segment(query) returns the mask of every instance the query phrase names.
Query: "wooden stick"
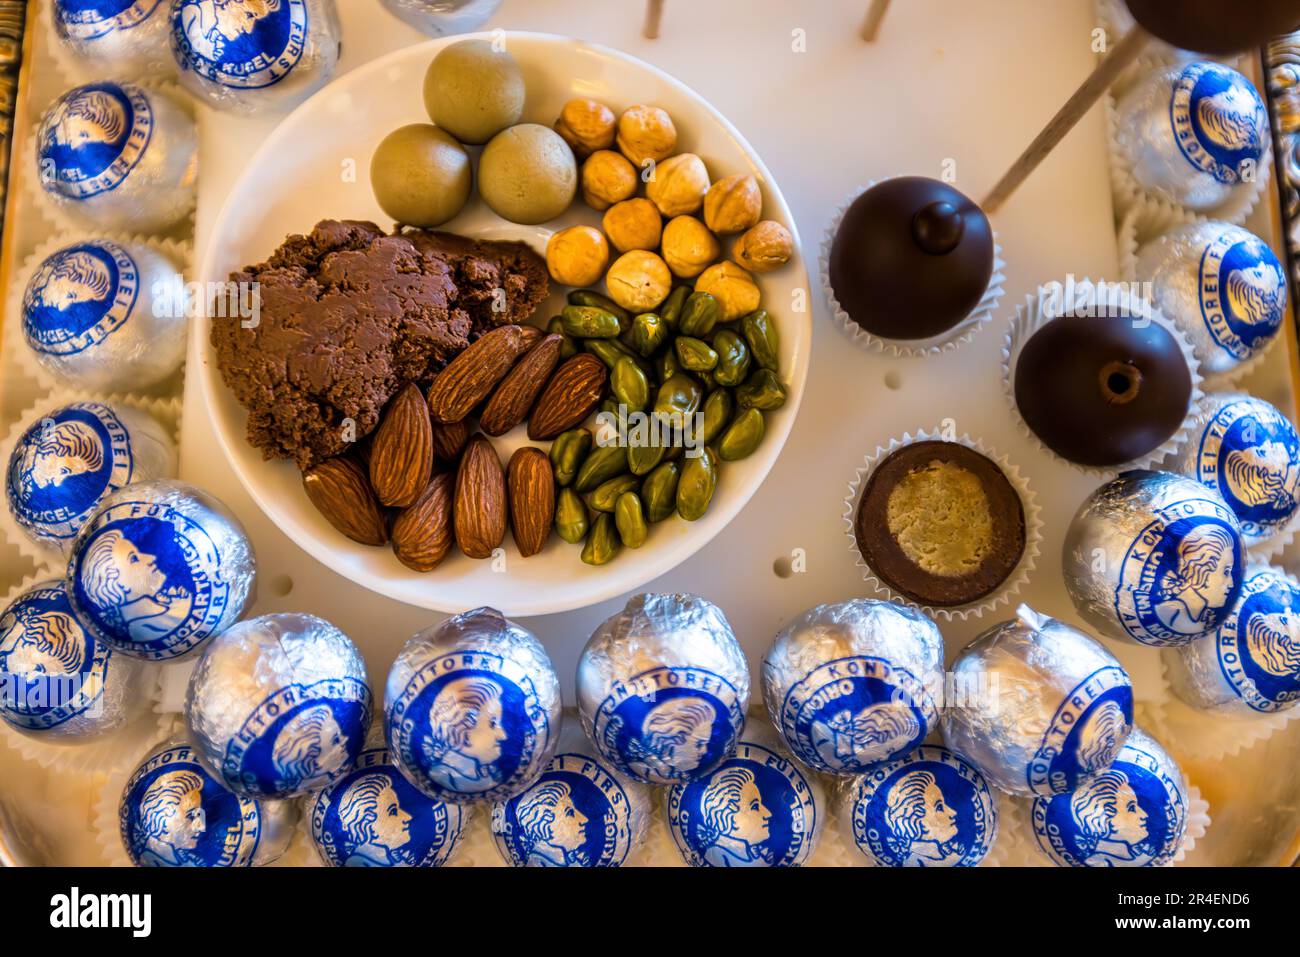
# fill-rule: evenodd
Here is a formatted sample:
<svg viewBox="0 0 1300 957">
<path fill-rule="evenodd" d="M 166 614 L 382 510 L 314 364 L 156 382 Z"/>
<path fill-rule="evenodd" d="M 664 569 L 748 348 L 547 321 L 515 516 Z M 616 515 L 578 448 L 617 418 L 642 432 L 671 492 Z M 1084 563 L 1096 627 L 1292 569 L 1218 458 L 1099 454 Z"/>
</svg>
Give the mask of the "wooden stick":
<svg viewBox="0 0 1300 957">
<path fill-rule="evenodd" d="M 1014 163 L 983 201 L 982 208 L 986 214 L 994 214 L 1115 81 L 1124 70 L 1135 61 L 1150 40 L 1152 35 L 1136 24 L 1125 37 L 1109 51 L 1103 60 Z"/>
<path fill-rule="evenodd" d="M 860 31 L 862 39 L 867 42 L 873 42 L 876 38 L 880 25 L 889 7 L 890 0 L 872 0 Z"/>
<path fill-rule="evenodd" d="M 647 0 L 646 14 L 643 29 L 644 36 L 649 39 L 657 39 L 660 35 L 660 27 L 664 6 L 664 0 Z"/>
</svg>

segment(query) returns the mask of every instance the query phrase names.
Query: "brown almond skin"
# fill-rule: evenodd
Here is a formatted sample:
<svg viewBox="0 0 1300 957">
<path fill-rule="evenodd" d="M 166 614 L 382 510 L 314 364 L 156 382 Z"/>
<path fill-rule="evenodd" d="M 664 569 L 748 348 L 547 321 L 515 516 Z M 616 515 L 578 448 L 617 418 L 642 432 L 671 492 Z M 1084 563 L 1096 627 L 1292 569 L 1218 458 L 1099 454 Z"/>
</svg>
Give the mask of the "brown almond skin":
<svg viewBox="0 0 1300 957">
<path fill-rule="evenodd" d="M 464 421 L 454 423 L 444 424 L 435 422 L 431 423 L 431 430 L 434 456 L 436 460 L 448 463 L 456 463 L 470 436 L 469 424 Z"/>
<path fill-rule="evenodd" d="M 370 482 L 380 503 L 392 507 L 404 508 L 416 500 L 428 485 L 433 463 L 432 427 L 425 398 L 417 385 L 408 382 L 391 400 L 375 433 L 368 458 Z"/>
<path fill-rule="evenodd" d="M 522 557 L 536 555 L 545 546 L 553 527 L 556 493 L 553 471 L 548 455 L 536 447 L 522 447 L 513 454 L 507 469 L 511 525 L 514 539 Z"/>
<path fill-rule="evenodd" d="M 489 440 L 481 434 L 476 434 L 469 440 L 461 459 L 456 480 L 454 514 L 455 538 L 462 552 L 470 558 L 487 559 L 504 540 L 507 523 L 507 495 L 505 477 L 497 453 Z"/>
<path fill-rule="evenodd" d="M 437 376 L 429 389 L 428 402 L 432 421 L 446 424 L 462 421 L 481 402 L 487 397 L 534 340 L 516 324 L 496 328 L 483 335 L 457 356 Z"/>
<path fill-rule="evenodd" d="M 552 334 L 542 339 L 522 358 L 499 384 L 479 418 L 479 426 L 488 436 L 500 436 L 511 430 L 524 420 L 558 363 L 563 336 Z"/>
<path fill-rule="evenodd" d="M 324 461 L 305 472 L 303 476 L 304 489 L 312 503 L 334 528 L 352 540 L 366 545 L 383 546 L 388 540 L 387 520 L 369 484 L 365 470 L 353 458 L 341 456 Z"/>
<path fill-rule="evenodd" d="M 430 572 L 442 562 L 454 543 L 453 524 L 453 508 L 456 478 L 453 472 L 445 472 L 434 475 L 424 491 L 411 506 L 402 511 L 393 522 L 391 540 L 394 554 L 402 564 L 418 572 Z"/>
<path fill-rule="evenodd" d="M 560 366 L 543 391 L 529 417 L 528 436 L 532 441 L 544 441 L 553 439 L 565 431 L 583 422 L 599 403 L 604 392 L 608 374 L 605 364 L 597 357 L 589 353 L 582 353 L 572 357 Z"/>
</svg>

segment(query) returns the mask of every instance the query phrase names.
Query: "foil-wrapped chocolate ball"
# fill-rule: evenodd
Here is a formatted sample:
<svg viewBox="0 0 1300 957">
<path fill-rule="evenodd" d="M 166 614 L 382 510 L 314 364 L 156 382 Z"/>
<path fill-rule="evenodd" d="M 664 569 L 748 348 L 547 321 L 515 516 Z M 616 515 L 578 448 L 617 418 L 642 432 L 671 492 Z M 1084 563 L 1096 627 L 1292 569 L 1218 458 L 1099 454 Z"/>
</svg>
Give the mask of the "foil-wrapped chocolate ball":
<svg viewBox="0 0 1300 957">
<path fill-rule="evenodd" d="M 1189 478 L 1171 473 L 1139 470 L 1125 473 L 1095 490 L 1081 505 L 1068 528 L 1063 550 L 1063 571 L 1066 588 L 1078 613 L 1104 636 L 1153 646 L 1180 645 L 1218 628 L 1239 591 L 1244 570 L 1241 528 L 1235 515 L 1217 492 Z"/>
<path fill-rule="evenodd" d="M 1300 702 L 1300 581 L 1278 569 L 1258 565 L 1247 570 L 1240 594 L 1218 630 L 1179 647 L 1163 649 L 1162 656 L 1171 690 L 1181 700 L 1197 709 L 1246 716 L 1286 711 Z"/>
<path fill-rule="evenodd" d="M 668 828 L 686 863 L 696 867 L 784 867 L 805 865 L 814 853 L 827 814 L 825 791 L 817 777 L 794 762 L 774 732 L 763 724 L 750 724 L 732 755 L 711 771 L 692 780 L 675 783 L 665 796 Z"/>
<path fill-rule="evenodd" d="M 336 68 L 341 46 L 339 22 L 334 0 L 179 0 L 170 0 L 171 49 L 184 87 L 216 108 L 247 114 L 269 110 L 284 111 L 297 105 L 329 81 Z"/>
<path fill-rule="evenodd" d="M 1021 605 L 1016 618 L 993 626 L 975 638 L 957 657 L 952 666 L 950 699 L 943 713 L 942 728 L 945 745 L 976 765 L 992 785 L 1017 796 L 1046 795 L 1068 792 L 1109 765 L 1123 745 L 1133 724 L 1133 688 L 1128 674 L 1112 654 L 1085 633 Z"/>
<path fill-rule="evenodd" d="M 194 121 L 170 93 L 126 83 L 103 81 L 72 88 L 45 111 L 35 140 L 37 176 L 45 195 L 55 206 L 94 227 L 144 233 L 161 232 L 176 223 L 193 209 L 198 165 L 198 140 Z"/>
<path fill-rule="evenodd" d="M 306 614 L 285 613 L 260 616 L 234 625 L 209 643 L 191 675 L 184 708 L 188 735 L 200 760 L 223 785 L 240 794 L 253 797 L 290 798 L 325 788 L 350 771 L 364 746 L 372 715 L 372 698 L 362 657 L 349 637 L 325 620 Z"/>
<path fill-rule="evenodd" d="M 1268 112 L 1258 92 L 1246 77 L 1226 65 L 1205 60 L 1160 67 L 1139 80 L 1121 97 L 1116 107 L 1115 140 L 1120 162 L 1129 169 L 1139 185 L 1159 198 L 1196 210 L 1209 210 L 1227 201 L 1238 187 L 1254 179 L 1270 145 Z"/>
<path fill-rule="evenodd" d="M 1198 404 L 1190 440 L 1169 464 L 1170 470 L 1186 475 L 1217 491 L 1238 519 L 1246 548 L 1267 542 L 1290 524 L 1300 504 L 1300 436 L 1294 424 L 1270 403 L 1244 393 L 1215 393 L 1205 395 Z"/>
<path fill-rule="evenodd" d="M 310 833 L 319 858 L 328 866 L 361 867 L 438 867 L 444 865 L 457 848 L 470 812 L 461 806 L 432 799 L 418 791 L 397 768 L 383 740 L 382 726 L 375 724 L 352 770 L 316 794 L 309 802 Z"/>
<path fill-rule="evenodd" d="M 1287 311 L 1288 288 L 1282 263 L 1266 242 L 1241 227 L 1218 221 L 1203 221 L 1177 227 L 1138 249 L 1134 274 L 1137 281 L 1150 284 L 1153 304 L 1186 335 L 1206 377 L 1227 375 L 1263 351 L 1277 335 Z"/>
<path fill-rule="evenodd" d="M 518 867 L 615 867 L 624 865 L 632 853 L 644 843 L 651 814 L 651 788 L 631 779 L 600 757 L 578 723 L 569 722 L 563 727 L 556 753 L 543 773 L 520 793 L 491 807 L 491 829 L 498 851 L 508 864 Z"/>
<path fill-rule="evenodd" d="M 1040 851 L 1060 867 L 1119 867 L 1162 866 L 1172 861 L 1181 848 L 1185 836 L 1188 805 L 1187 784 L 1179 767 L 1160 745 L 1140 728 L 1134 728 L 1112 764 L 1071 792 L 1033 800 L 1031 811 L 1032 826 Z"/>
<path fill-rule="evenodd" d="M 48 256 L 33 272 L 23 296 L 21 321 L 24 338 L 39 363 L 53 375 L 74 388 L 110 393 L 144 390 L 175 373 L 185 355 L 187 330 L 187 301 L 174 290 L 184 288 L 180 267 L 167 256 L 141 243 L 94 239 L 65 246 Z"/>
<path fill-rule="evenodd" d="M 475 31 L 490 18 L 501 4 L 501 0 L 381 0 L 385 8 L 411 26 L 430 36 L 438 37 Z"/>
<path fill-rule="evenodd" d="M 151 697 L 147 684 L 155 673 L 142 662 L 114 652 L 96 639 L 84 626 L 70 603 L 65 581 L 49 580 L 33 584 L 0 610 L 0 718 L 18 732 L 43 742 L 63 744 L 79 743 L 107 736 L 150 709 Z"/>
<path fill-rule="evenodd" d="M 20 436 L 12 452 L 6 469 L 6 493 L 9 510 L 20 527 L 37 543 L 61 549 L 66 548 L 106 496 L 131 483 L 154 480 L 173 474 L 176 468 L 176 448 L 170 433 L 148 413 L 128 406 L 92 401 L 80 402 L 53 409 L 38 417 Z"/>
<path fill-rule="evenodd" d="M 584 727 L 604 759 L 634 779 L 654 784 L 671 784 L 707 774 L 733 752 L 744 725 L 749 698 L 749 669 L 743 652 L 726 617 L 714 603 L 693 594 L 644 594 L 634 596 L 623 610 L 598 626 L 580 656 L 577 673 L 578 710 Z"/>
<path fill-rule="evenodd" d="M 393 760 L 416 788 L 434 799 L 459 803 L 496 802 L 522 792 L 548 766 L 557 746 L 561 720 L 560 682 L 542 644 L 533 634 L 490 608 L 479 608 L 452 617 L 408 640 L 388 673 L 384 706 L 385 732 Z"/>
<path fill-rule="evenodd" d="M 131 78 L 155 76 L 170 69 L 166 0 L 52 0 L 51 14 L 58 41 L 76 59 L 78 69 L 95 75 Z"/>
<path fill-rule="evenodd" d="M 972 763 L 948 748 L 936 745 L 923 745 L 906 755 L 875 766 L 865 773 L 845 781 L 836 807 L 841 833 L 876 867 L 975 867 L 986 857 L 998 834 L 998 806 L 983 775 Z"/>
<path fill-rule="evenodd" d="M 808 767 L 835 774 L 854 774 L 916 748 L 937 725 L 936 686 L 941 689 L 944 643 L 937 626 L 920 611 L 888 602 L 862 599 L 817 606 L 796 617 L 775 639 L 762 664 L 763 695 L 769 716 L 793 754 Z"/>
<path fill-rule="evenodd" d="M 73 603 L 96 636 L 115 649 L 148 660 L 169 660 L 192 654 L 239 619 L 254 598 L 256 566 L 253 550 L 240 523 L 218 499 L 194 487 L 172 479 L 132 483 L 103 498 L 71 546 L 68 569 Z"/>
<path fill-rule="evenodd" d="M 162 743 L 143 759 L 126 784 L 119 803 L 120 834 L 126 851 L 136 866 L 169 867 L 249 867 L 272 863 L 288 849 L 299 816 L 295 802 L 262 800 L 233 793 L 211 776 L 189 744 L 179 739 Z"/>
</svg>

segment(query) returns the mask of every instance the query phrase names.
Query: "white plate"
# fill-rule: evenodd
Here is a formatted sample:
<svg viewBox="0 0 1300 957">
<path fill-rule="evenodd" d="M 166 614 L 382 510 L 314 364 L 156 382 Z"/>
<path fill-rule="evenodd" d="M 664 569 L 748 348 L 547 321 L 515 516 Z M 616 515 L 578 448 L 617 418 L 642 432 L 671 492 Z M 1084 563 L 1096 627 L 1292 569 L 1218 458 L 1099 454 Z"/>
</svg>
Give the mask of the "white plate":
<svg viewBox="0 0 1300 957">
<path fill-rule="evenodd" d="M 221 379 L 209 343 L 209 320 L 202 320 L 191 339 L 191 369 L 196 370 L 217 437 L 240 480 L 268 517 L 302 548 L 336 572 L 376 592 L 413 605 L 448 612 L 489 604 L 512 616 L 551 614 L 587 606 L 639 588 L 691 556 L 733 519 L 759 487 L 783 447 L 796 416 L 808 374 L 812 318 L 808 280 L 791 212 L 766 167 L 736 129 L 701 97 L 671 77 L 638 59 L 605 47 L 543 34 L 505 33 L 506 44 L 524 71 L 529 92 L 524 120 L 550 125 L 565 101 L 576 96 L 592 96 L 618 111 L 639 102 L 661 106 L 674 117 L 682 150 L 700 154 L 713 178 L 749 171 L 763 184 L 764 217 L 784 223 L 796 237 L 796 255 L 789 266 L 759 278 L 765 302 L 780 330 L 782 377 L 790 392 L 785 407 L 768 415 L 766 437 L 757 452 L 742 462 L 721 464 L 719 486 L 706 516 L 692 524 L 673 517 L 652 527 L 648 542 L 637 551 L 626 549 L 612 562 L 596 569 L 580 562 L 580 549 L 555 538 L 539 556 L 522 559 L 508 534 L 501 560 L 472 561 L 455 550 L 435 572 L 421 575 L 402 566 L 387 548 L 366 547 L 345 539 L 320 516 L 303 493 L 299 471 L 289 462 L 268 462 L 245 441 L 245 413 Z M 403 49 L 345 75 L 292 112 L 261 145 L 218 215 L 201 269 L 201 282 L 225 281 L 232 270 L 263 260 L 291 233 L 306 233 L 321 219 L 364 219 L 386 223 L 369 187 L 369 158 L 379 141 L 398 125 L 428 121 L 422 102 L 422 80 L 429 62 L 441 48 L 462 38 L 447 38 Z M 505 224 L 477 200 L 443 229 L 486 238 L 520 238 L 544 244 L 546 231 Z M 522 428 L 494 442 L 504 464 L 513 449 L 528 442 Z M 599 218 L 579 202 L 552 229 Z"/>
</svg>

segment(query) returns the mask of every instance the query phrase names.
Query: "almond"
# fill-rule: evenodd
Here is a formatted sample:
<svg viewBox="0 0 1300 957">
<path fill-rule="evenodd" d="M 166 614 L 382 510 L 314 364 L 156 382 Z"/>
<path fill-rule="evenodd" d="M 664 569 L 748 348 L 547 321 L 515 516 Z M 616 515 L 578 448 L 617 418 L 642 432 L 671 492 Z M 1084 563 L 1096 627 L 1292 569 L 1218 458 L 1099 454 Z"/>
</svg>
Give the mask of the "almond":
<svg viewBox="0 0 1300 957">
<path fill-rule="evenodd" d="M 350 457 L 340 456 L 323 462 L 305 472 L 303 476 L 304 489 L 312 503 L 334 528 L 349 538 L 362 544 L 379 546 L 388 542 L 387 522 L 362 467 Z"/>
<path fill-rule="evenodd" d="M 483 335 L 458 355 L 438 374 L 429 390 L 428 403 L 433 421 L 446 424 L 462 421 L 488 395 L 535 339 L 524 332 L 524 326 L 508 325 L 496 328 Z"/>
<path fill-rule="evenodd" d="M 550 535 L 552 529 L 556 498 L 554 475 L 548 455 L 536 447 L 521 447 L 511 457 L 508 468 L 508 482 L 510 517 L 514 539 L 522 556 L 529 557 L 541 551 Z"/>
<path fill-rule="evenodd" d="M 535 441 L 550 440 L 585 420 L 601 400 L 607 379 L 607 368 L 600 359 L 590 353 L 581 353 L 572 357 L 559 367 L 544 390 L 529 418 L 528 437 Z"/>
<path fill-rule="evenodd" d="M 480 416 L 479 425 L 483 432 L 490 436 L 501 436 L 522 422 L 558 363 L 563 336 L 553 333 L 542 339 L 517 363 L 496 389 Z"/>
<path fill-rule="evenodd" d="M 426 402 L 418 386 L 409 382 L 391 400 L 374 435 L 368 459 L 370 482 L 380 502 L 391 507 L 406 507 L 416 500 L 429 483 L 433 459 L 432 429 Z"/>
<path fill-rule="evenodd" d="M 456 479 L 454 514 L 455 537 L 462 552 L 472 558 L 487 559 L 504 539 L 507 522 L 507 506 L 505 477 L 497 454 L 490 441 L 481 434 L 476 434 L 469 441 L 462 455 Z"/>
<path fill-rule="evenodd" d="M 429 572 L 440 564 L 453 544 L 453 502 L 455 486 L 455 475 L 449 471 L 434 476 L 414 503 L 398 515 L 393 524 L 391 540 L 394 553 L 401 563 L 418 572 Z"/>
<path fill-rule="evenodd" d="M 431 427 L 434 456 L 437 460 L 449 463 L 453 463 L 457 461 L 470 435 L 469 423 L 463 421 L 446 424 L 433 422 Z"/>
</svg>

